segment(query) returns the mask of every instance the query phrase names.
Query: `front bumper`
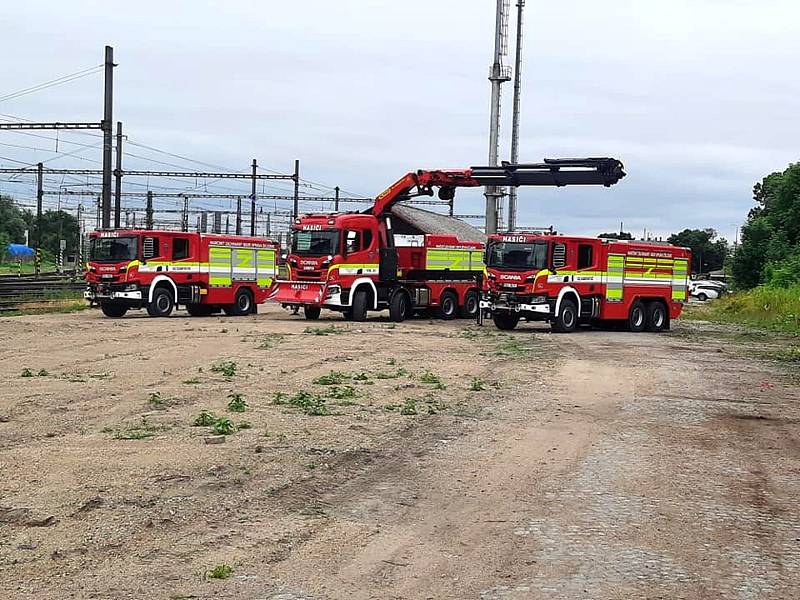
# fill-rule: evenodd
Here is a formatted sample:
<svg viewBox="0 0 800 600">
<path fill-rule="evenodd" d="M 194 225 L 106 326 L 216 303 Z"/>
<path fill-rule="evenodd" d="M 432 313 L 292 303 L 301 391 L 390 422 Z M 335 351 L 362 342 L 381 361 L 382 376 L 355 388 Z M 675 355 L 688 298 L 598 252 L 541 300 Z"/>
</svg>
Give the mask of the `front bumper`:
<svg viewBox="0 0 800 600">
<path fill-rule="evenodd" d="M 290 306 L 322 306 L 326 287 L 324 283 L 301 281 L 280 280 L 276 282 L 274 290 L 270 297 L 271 301 Z"/>
<path fill-rule="evenodd" d="M 105 300 L 123 300 L 128 301 L 141 302 L 143 298 L 143 294 L 141 289 L 131 290 L 126 290 L 107 285 L 99 284 L 94 285 L 90 284 L 84 292 L 84 298 L 92 302 L 97 302 Z"/>
<path fill-rule="evenodd" d="M 525 313 L 537 315 L 543 317 L 552 316 L 554 309 L 554 302 L 550 301 L 533 303 L 518 301 L 515 296 L 507 294 L 484 294 L 480 302 L 480 309 L 484 311 L 497 312 L 504 312 Z"/>
</svg>

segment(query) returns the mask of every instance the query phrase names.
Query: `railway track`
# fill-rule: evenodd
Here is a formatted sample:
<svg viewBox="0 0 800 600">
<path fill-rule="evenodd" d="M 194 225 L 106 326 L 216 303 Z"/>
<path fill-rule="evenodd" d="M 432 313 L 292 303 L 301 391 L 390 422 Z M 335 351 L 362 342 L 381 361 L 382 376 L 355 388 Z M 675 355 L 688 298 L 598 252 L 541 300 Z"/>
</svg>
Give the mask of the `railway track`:
<svg viewBox="0 0 800 600">
<path fill-rule="evenodd" d="M 21 305 L 34 302 L 39 303 L 55 303 L 66 298 L 79 297 L 86 285 L 81 276 L 67 273 L 69 274 L 44 274 L 37 277 L 30 275 L 0 275 L 0 313 L 14 311 Z"/>
</svg>

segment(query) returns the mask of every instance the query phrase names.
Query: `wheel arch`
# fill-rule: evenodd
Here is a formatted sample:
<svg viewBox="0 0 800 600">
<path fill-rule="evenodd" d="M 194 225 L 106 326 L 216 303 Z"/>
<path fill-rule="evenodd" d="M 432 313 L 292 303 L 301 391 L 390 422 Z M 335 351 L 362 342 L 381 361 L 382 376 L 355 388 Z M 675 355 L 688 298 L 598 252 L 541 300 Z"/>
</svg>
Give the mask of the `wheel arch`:
<svg viewBox="0 0 800 600">
<path fill-rule="evenodd" d="M 580 295 L 574 287 L 570 286 L 565 286 L 560 290 L 555 304 L 554 317 L 559 317 L 562 303 L 565 298 L 570 298 L 575 301 L 579 314 L 580 312 Z"/>
<path fill-rule="evenodd" d="M 348 306 L 352 306 L 353 298 L 358 289 L 363 286 L 366 286 L 371 290 L 373 303 L 372 310 L 378 310 L 378 295 L 377 288 L 372 280 L 372 279 L 364 277 L 356 279 L 350 289 L 350 292 L 348 300 Z"/>
<path fill-rule="evenodd" d="M 155 291 L 158 287 L 164 287 L 172 290 L 174 303 L 177 305 L 178 301 L 178 289 L 176 283 L 169 277 L 165 275 L 159 275 L 153 279 L 150 285 L 148 295 L 148 302 L 152 302 Z"/>
</svg>

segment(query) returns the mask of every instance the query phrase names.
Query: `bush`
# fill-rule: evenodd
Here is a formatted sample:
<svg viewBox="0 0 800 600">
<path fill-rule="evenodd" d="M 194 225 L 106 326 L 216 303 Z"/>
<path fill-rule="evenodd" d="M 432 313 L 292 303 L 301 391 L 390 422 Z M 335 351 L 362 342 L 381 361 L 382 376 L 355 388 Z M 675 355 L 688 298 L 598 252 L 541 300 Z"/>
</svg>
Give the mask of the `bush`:
<svg viewBox="0 0 800 600">
<path fill-rule="evenodd" d="M 767 286 L 760 286 L 754 289 L 724 297 L 697 308 L 686 314 L 690 318 L 696 318 L 727 322 L 742 323 L 790 333 L 800 333 L 800 283 L 786 288 Z"/>
<path fill-rule="evenodd" d="M 767 285 L 772 287 L 785 288 L 800 284 L 800 252 L 783 260 L 768 264 L 765 270 L 766 280 Z"/>
</svg>

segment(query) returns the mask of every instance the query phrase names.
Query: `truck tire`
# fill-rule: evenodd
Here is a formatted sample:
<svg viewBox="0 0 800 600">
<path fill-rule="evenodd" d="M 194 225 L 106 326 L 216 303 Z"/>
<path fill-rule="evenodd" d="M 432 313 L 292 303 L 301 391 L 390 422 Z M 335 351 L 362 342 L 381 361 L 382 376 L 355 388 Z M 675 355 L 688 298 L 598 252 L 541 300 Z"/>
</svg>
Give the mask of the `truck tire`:
<svg viewBox="0 0 800 600">
<path fill-rule="evenodd" d="M 207 317 L 212 315 L 213 309 L 212 305 L 198 304 L 191 304 L 186 306 L 186 309 L 189 315 L 193 317 Z"/>
<path fill-rule="evenodd" d="M 389 307 L 390 320 L 397 322 L 402 322 L 410 315 L 411 309 L 411 303 L 409 297 L 405 291 L 400 290 L 394 293 L 390 300 Z"/>
<path fill-rule="evenodd" d="M 628 320 L 628 330 L 632 332 L 642 332 L 645 328 L 647 320 L 647 314 L 645 306 L 641 301 L 637 300 L 633 304 L 630 309 Z"/>
<path fill-rule="evenodd" d="M 100 306 L 101 310 L 106 317 L 115 318 L 121 318 L 127 313 L 128 307 L 122 304 L 114 302 L 103 302 Z"/>
<path fill-rule="evenodd" d="M 304 315 L 305 319 L 310 320 L 315 320 L 319 319 L 321 312 L 321 307 L 305 306 L 304 309 Z"/>
<path fill-rule="evenodd" d="M 663 301 L 655 300 L 647 303 L 646 316 L 646 330 L 650 332 L 659 332 L 669 328 L 669 315 L 666 307 Z"/>
<path fill-rule="evenodd" d="M 150 316 L 157 317 L 168 317 L 174 309 L 174 300 L 172 291 L 160 286 L 154 290 L 152 301 L 147 304 L 147 311 Z"/>
<path fill-rule="evenodd" d="M 227 315 L 232 316 L 244 316 L 251 313 L 254 305 L 253 302 L 253 296 L 249 289 L 242 287 L 237 290 L 234 301 L 234 304 L 224 308 Z"/>
<path fill-rule="evenodd" d="M 497 328 L 501 330 L 513 330 L 519 322 L 520 316 L 516 313 L 503 311 L 493 312 L 492 318 Z"/>
<path fill-rule="evenodd" d="M 460 317 L 467 319 L 475 319 L 479 308 L 479 297 L 477 291 L 473 290 L 469 290 L 466 294 L 464 300 L 464 304 L 460 309 Z"/>
<path fill-rule="evenodd" d="M 572 300 L 567 298 L 562 300 L 559 313 L 552 323 L 552 331 L 556 333 L 570 333 L 575 331 L 578 326 L 578 311 L 576 303 Z"/>
<path fill-rule="evenodd" d="M 360 322 L 366 320 L 368 308 L 369 296 L 367 290 L 362 288 L 357 290 L 353 296 L 352 303 L 350 310 L 350 318 L 354 321 Z"/>
<path fill-rule="evenodd" d="M 447 290 L 441 295 L 438 310 L 438 317 L 444 320 L 450 320 L 455 318 L 458 314 L 458 307 L 457 298 L 454 292 Z"/>
</svg>

